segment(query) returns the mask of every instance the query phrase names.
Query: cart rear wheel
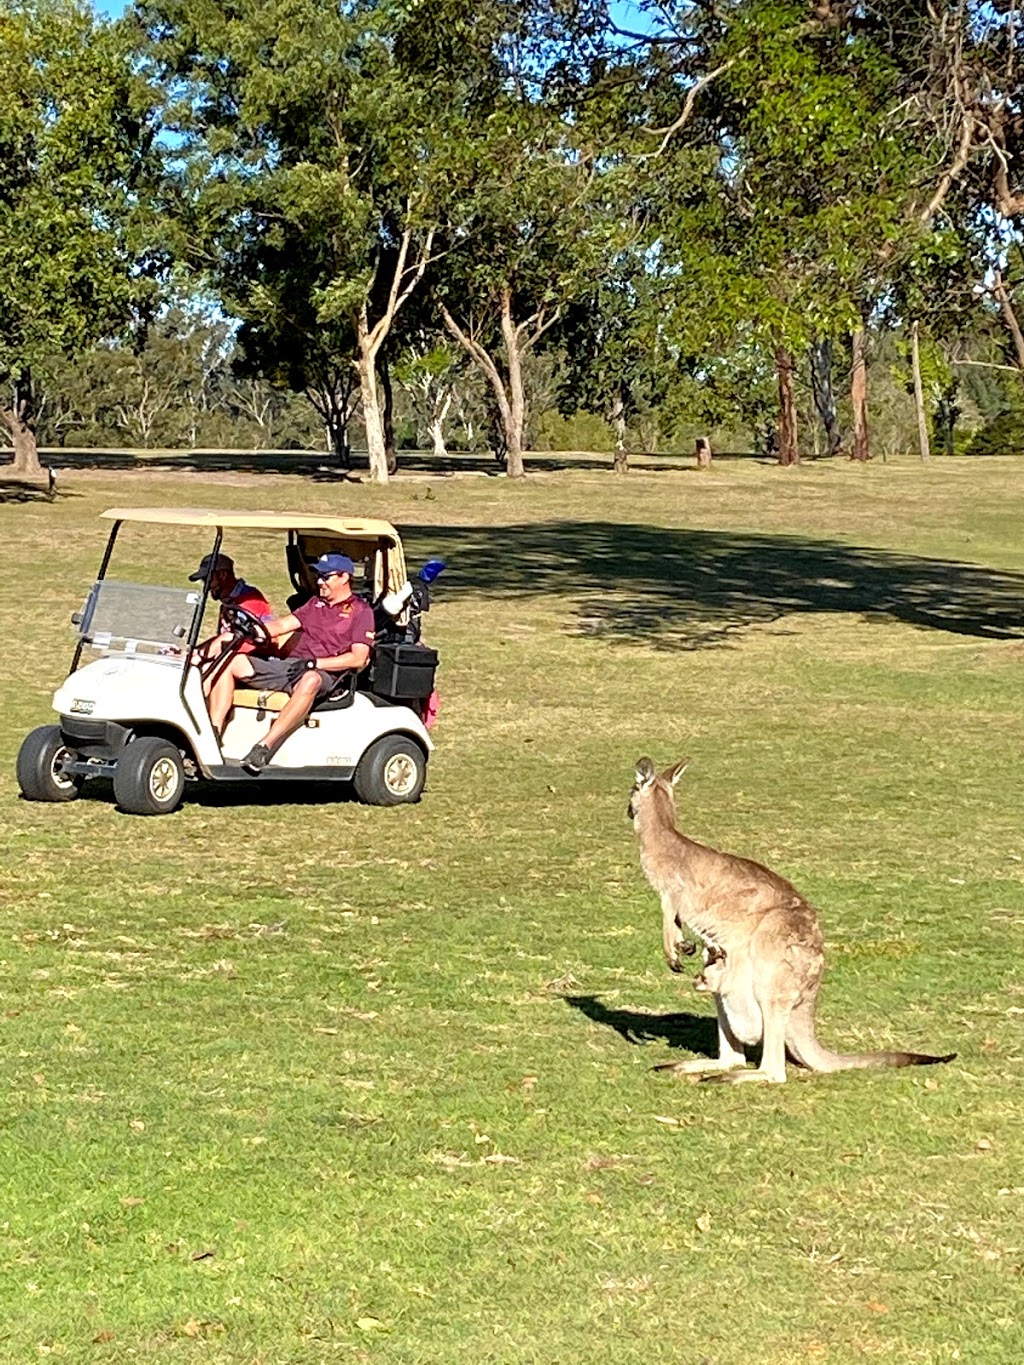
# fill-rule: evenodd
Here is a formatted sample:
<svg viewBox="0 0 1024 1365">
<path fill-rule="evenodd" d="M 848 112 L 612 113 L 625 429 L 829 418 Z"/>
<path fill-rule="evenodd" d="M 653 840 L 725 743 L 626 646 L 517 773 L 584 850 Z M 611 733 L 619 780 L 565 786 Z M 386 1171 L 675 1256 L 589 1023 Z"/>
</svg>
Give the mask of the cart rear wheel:
<svg viewBox="0 0 1024 1365">
<path fill-rule="evenodd" d="M 415 802 L 420 798 L 426 775 L 426 757 L 420 745 L 411 737 L 400 735 L 389 735 L 378 740 L 365 752 L 356 769 L 353 779 L 354 788 L 359 799 L 366 804 L 387 806 Z"/>
<path fill-rule="evenodd" d="M 148 735 L 129 742 L 119 754 L 113 780 L 114 795 L 117 805 L 126 812 L 142 815 L 170 814 L 178 805 L 184 792 L 185 778 L 182 757 L 178 749 L 169 741 Z"/>
<path fill-rule="evenodd" d="M 33 730 L 25 739 L 18 754 L 16 769 L 20 790 L 26 799 L 47 802 L 61 802 L 73 800 L 78 796 L 83 778 L 64 775 L 61 770 L 63 760 L 74 756 L 64 742 L 59 725 L 47 725 Z"/>
</svg>

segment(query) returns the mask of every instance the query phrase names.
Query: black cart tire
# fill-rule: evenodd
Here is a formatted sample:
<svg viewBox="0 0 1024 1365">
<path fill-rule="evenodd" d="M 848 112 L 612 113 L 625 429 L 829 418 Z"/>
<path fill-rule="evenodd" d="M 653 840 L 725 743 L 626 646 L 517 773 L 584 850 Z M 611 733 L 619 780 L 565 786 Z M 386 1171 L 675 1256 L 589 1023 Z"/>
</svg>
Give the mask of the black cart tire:
<svg viewBox="0 0 1024 1365">
<path fill-rule="evenodd" d="M 18 753 L 16 769 L 18 783 L 23 796 L 29 800 L 47 802 L 65 802 L 75 799 L 79 794 L 83 779 L 79 777 L 66 776 L 59 771 L 59 763 L 67 756 L 73 756 L 65 743 L 59 725 L 49 725 L 36 728 L 25 738 Z"/>
<path fill-rule="evenodd" d="M 354 773 L 353 782 L 356 794 L 364 804 L 390 806 L 418 801 L 424 786 L 426 775 L 426 756 L 420 744 L 413 738 L 401 735 L 387 735 L 376 741 L 364 753 Z"/>
<path fill-rule="evenodd" d="M 116 804 L 125 812 L 141 815 L 169 814 L 179 806 L 184 791 L 185 775 L 181 753 L 173 744 L 161 738 L 149 736 L 130 741 L 121 751 L 114 774 L 113 787 Z"/>
</svg>

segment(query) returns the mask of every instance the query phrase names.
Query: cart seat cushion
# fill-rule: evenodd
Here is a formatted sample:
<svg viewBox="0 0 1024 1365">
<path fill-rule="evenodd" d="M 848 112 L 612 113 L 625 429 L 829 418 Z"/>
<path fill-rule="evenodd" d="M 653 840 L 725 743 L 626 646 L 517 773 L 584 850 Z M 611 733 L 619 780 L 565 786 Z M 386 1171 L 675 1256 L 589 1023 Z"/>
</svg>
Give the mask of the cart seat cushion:
<svg viewBox="0 0 1024 1365">
<path fill-rule="evenodd" d="M 253 689 L 236 688 L 234 692 L 234 706 L 265 711 L 280 712 L 289 700 L 289 695 L 281 691 L 264 692 Z"/>
</svg>

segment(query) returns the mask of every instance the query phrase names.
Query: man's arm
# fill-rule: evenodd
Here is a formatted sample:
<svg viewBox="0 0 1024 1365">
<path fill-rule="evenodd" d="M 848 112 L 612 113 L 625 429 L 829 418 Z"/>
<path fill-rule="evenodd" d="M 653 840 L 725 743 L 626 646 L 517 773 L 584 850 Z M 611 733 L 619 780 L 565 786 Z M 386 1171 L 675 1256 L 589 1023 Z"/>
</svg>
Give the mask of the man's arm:
<svg viewBox="0 0 1024 1365">
<path fill-rule="evenodd" d="M 262 620 L 263 625 L 271 639 L 275 639 L 282 635 L 302 629 L 302 623 L 293 613 L 285 616 Z"/>
<path fill-rule="evenodd" d="M 353 669 L 359 671 L 365 666 L 368 661 L 370 650 L 367 644 L 354 643 L 346 653 L 340 655 L 319 657 L 313 661 L 317 669 L 329 672 L 338 672 Z"/>
</svg>

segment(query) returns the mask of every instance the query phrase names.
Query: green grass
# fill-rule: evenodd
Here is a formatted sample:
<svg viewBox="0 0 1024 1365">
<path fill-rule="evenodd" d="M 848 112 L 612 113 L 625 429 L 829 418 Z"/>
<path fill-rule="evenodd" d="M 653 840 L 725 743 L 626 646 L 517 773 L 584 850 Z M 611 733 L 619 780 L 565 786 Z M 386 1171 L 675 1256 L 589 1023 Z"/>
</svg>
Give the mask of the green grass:
<svg viewBox="0 0 1024 1365">
<path fill-rule="evenodd" d="M 1024 1271 L 1024 912 L 1020 782 L 1024 556 L 1014 460 L 872 466 L 723 464 L 708 473 L 539 473 L 522 486 L 484 477 L 409 479 L 384 490 L 288 476 L 67 472 L 58 501 L 0 504 L 5 654 L 0 799 L 3 859 L 0 1359 L 117 1362 L 565 1362 L 1018 1361 L 1024 1353 L 1017 1303 Z M 103 798 L 53 808 L 19 801 L 12 766 L 22 735 L 44 720 L 70 655 L 69 618 L 99 561 L 105 505 L 177 503 L 383 513 L 403 528 L 413 563 L 432 552 L 451 559 L 426 624 L 443 660 L 443 705 L 427 793 L 418 807 L 390 811 L 278 798 L 250 804 L 209 792 L 166 820 L 123 817 Z M 709 1002 L 661 966 L 659 905 L 642 877 L 625 806 L 636 757 L 695 760 L 678 791 L 682 825 L 698 838 L 772 863 L 820 905 L 829 951 L 820 1033 L 831 1046 L 960 1051 L 949 1068 L 805 1078 L 768 1090 L 689 1086 L 650 1069 L 710 1040 Z M 123 547 L 129 572 L 178 582 L 202 547 L 138 532 Z M 245 574 L 282 600 L 282 569 L 268 539 L 235 545 Z"/>
</svg>

